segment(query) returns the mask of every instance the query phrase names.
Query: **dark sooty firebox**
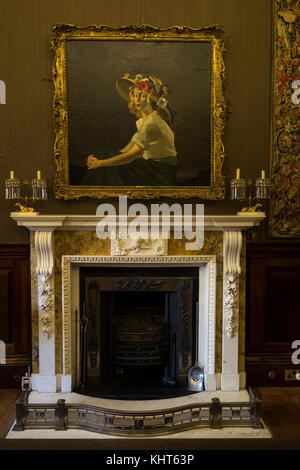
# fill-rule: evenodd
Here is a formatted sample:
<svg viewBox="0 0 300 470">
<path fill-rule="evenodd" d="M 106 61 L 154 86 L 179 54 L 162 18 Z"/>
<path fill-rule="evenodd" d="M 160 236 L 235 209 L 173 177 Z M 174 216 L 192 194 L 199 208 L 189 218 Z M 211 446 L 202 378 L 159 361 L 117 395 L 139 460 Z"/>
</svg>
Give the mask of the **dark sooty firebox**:
<svg viewBox="0 0 300 470">
<path fill-rule="evenodd" d="M 187 394 L 187 376 L 189 367 L 193 364 L 195 352 L 195 313 L 199 289 L 198 268 L 119 268 L 81 268 L 80 279 L 81 311 L 77 334 L 79 339 L 76 354 L 78 358 L 78 379 L 77 390 L 81 393 L 102 397 L 118 399 L 149 399 L 174 397 Z"/>
</svg>

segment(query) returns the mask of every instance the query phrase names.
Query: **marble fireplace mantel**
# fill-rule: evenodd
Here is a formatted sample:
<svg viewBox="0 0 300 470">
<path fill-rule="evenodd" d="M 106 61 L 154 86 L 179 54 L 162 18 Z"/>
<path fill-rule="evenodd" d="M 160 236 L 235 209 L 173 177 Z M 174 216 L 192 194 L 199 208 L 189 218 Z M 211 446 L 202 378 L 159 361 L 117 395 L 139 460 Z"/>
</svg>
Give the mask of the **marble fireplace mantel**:
<svg viewBox="0 0 300 470">
<path fill-rule="evenodd" d="M 95 215 L 55 215 L 34 213 L 12 212 L 10 215 L 16 222 L 18 226 L 23 226 L 33 231 L 75 230 L 96 230 L 97 224 L 102 217 Z M 236 215 L 204 215 L 204 226 L 205 230 L 215 231 L 246 230 L 251 227 L 258 226 L 265 217 L 265 212 L 258 212 L 246 213 L 247 212 Z M 117 215 L 116 218 L 118 227 L 121 225 L 123 219 Z M 176 226 L 176 216 L 171 219 L 171 227 Z M 130 222 L 134 217 L 127 216 L 127 221 Z M 195 217 L 191 217 L 193 222 Z M 178 220 L 181 220 L 181 216 Z"/>
<path fill-rule="evenodd" d="M 199 290 L 202 294 L 199 310 L 198 354 L 205 371 L 205 390 L 237 391 L 245 387 L 245 373 L 238 370 L 239 346 L 239 312 L 240 292 L 239 282 L 241 267 L 242 232 L 254 226 L 258 226 L 265 217 L 264 213 L 241 213 L 237 215 L 228 215 L 204 216 L 204 229 L 206 233 L 219 231 L 222 243 L 221 262 L 216 253 L 203 251 L 179 254 L 169 251 L 168 240 L 140 240 L 139 245 L 116 239 L 111 240 L 109 252 L 103 253 L 87 251 L 71 252 L 66 243 L 63 251 L 59 251 L 61 271 L 59 306 L 55 289 L 57 282 L 55 278 L 55 259 L 56 252 L 54 232 L 69 232 L 68 242 L 75 233 L 77 242 L 83 230 L 95 236 L 96 227 L 101 217 L 93 215 L 44 215 L 36 213 L 13 212 L 11 216 L 18 226 L 24 226 L 32 232 L 31 242 L 32 284 L 36 301 L 32 308 L 37 311 L 38 323 L 38 346 L 39 354 L 38 373 L 32 373 L 33 389 L 42 392 L 71 392 L 76 381 L 74 361 L 76 360 L 74 350 L 74 312 L 79 309 L 79 266 L 154 266 L 199 266 Z M 221 333 L 222 343 L 221 372 L 215 371 L 216 337 L 216 300 L 219 299 L 222 320 Z M 62 342 L 62 371 L 57 371 L 57 351 L 59 342 Z M 222 294 L 217 296 L 217 267 L 222 273 Z M 61 312 L 62 332 L 57 327 L 57 312 Z M 122 226 L 123 220 L 116 216 L 117 227 Z M 171 219 L 171 227 L 176 227 L 176 218 Z"/>
</svg>

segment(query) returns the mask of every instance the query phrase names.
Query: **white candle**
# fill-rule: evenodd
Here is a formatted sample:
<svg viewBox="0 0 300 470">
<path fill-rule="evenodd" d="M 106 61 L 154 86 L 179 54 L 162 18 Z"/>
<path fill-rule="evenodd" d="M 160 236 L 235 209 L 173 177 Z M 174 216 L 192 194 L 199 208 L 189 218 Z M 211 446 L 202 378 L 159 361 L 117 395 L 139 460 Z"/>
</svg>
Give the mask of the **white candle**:
<svg viewBox="0 0 300 470">
<path fill-rule="evenodd" d="M 236 179 L 240 179 L 240 168 L 237 168 L 236 171 Z"/>
<path fill-rule="evenodd" d="M 14 179 L 14 171 L 10 171 L 10 179 Z"/>
<path fill-rule="evenodd" d="M 265 170 L 262 170 L 261 173 L 261 179 L 265 179 Z"/>
<path fill-rule="evenodd" d="M 37 179 L 40 180 L 41 178 L 41 172 L 39 169 L 37 172 Z"/>
</svg>

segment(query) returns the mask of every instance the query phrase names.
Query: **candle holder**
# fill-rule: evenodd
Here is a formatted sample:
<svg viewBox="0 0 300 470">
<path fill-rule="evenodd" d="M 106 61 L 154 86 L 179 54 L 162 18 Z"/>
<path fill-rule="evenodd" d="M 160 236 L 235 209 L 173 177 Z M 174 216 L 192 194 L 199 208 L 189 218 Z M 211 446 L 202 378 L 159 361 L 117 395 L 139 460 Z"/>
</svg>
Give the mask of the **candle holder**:
<svg viewBox="0 0 300 470">
<path fill-rule="evenodd" d="M 271 196 L 271 185 L 270 180 L 269 178 L 265 178 L 265 173 L 263 170 L 262 173 L 261 177 L 256 179 L 256 185 L 255 183 L 256 193 L 256 199 L 269 199 Z"/>
<path fill-rule="evenodd" d="M 230 187 L 230 194 L 231 200 L 237 199 L 240 200 L 244 200 L 246 197 L 246 185 L 245 180 L 246 179 L 240 178 L 240 169 L 236 169 L 236 177 L 231 180 Z"/>
<path fill-rule="evenodd" d="M 47 188 L 46 181 L 41 178 L 41 172 L 37 170 L 37 174 L 35 178 L 33 178 L 30 185 L 29 181 L 26 177 L 21 185 L 19 178 L 15 178 L 14 171 L 10 171 L 10 178 L 6 179 L 5 184 L 5 199 L 16 200 L 20 200 L 14 204 L 19 210 L 20 212 L 29 213 L 34 212 L 34 208 L 29 206 L 30 203 L 35 201 L 42 200 L 47 200 Z"/>
<path fill-rule="evenodd" d="M 20 198 L 20 188 L 21 190 L 20 180 L 14 176 L 14 172 L 12 170 L 10 173 L 10 178 L 6 179 L 5 184 L 5 199 L 16 199 Z"/>
<path fill-rule="evenodd" d="M 262 203 L 257 200 L 270 199 L 270 179 L 265 177 L 265 172 L 266 171 L 262 170 L 261 177 L 256 179 L 255 186 L 255 192 L 254 187 L 253 181 L 250 177 L 245 183 L 245 179 L 240 178 L 240 169 L 236 169 L 236 177 L 231 180 L 230 187 L 230 192 L 231 200 L 237 199 L 241 201 L 245 200 L 249 201 L 247 207 L 243 207 L 241 210 L 242 213 L 248 212 L 249 213 L 257 212 L 262 207 Z"/>
</svg>

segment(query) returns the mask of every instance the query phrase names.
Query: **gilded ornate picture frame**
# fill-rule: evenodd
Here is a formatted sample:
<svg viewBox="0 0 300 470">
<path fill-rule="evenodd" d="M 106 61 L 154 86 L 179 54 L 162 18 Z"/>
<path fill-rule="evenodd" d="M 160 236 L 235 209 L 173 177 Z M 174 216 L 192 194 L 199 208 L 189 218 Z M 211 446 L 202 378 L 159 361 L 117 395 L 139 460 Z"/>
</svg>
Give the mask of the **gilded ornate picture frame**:
<svg viewBox="0 0 300 470">
<path fill-rule="evenodd" d="M 222 169 L 225 154 L 222 138 L 224 130 L 226 107 L 223 94 L 224 68 L 223 56 L 225 35 L 221 28 L 217 26 L 198 29 L 179 27 L 160 29 L 149 26 L 128 26 L 117 28 L 102 26 L 77 27 L 73 25 L 59 24 L 52 27 L 51 44 L 54 54 L 53 72 L 54 88 L 54 111 L 55 133 L 54 155 L 57 167 L 54 186 L 56 198 L 75 199 L 82 197 L 104 198 L 122 196 L 151 199 L 160 197 L 183 198 L 196 197 L 215 200 L 224 198 L 224 181 Z M 120 83 L 131 83 L 144 89 L 145 83 L 154 89 L 150 102 L 160 120 L 158 126 L 165 126 L 168 135 L 173 137 L 173 150 L 153 137 L 142 150 L 140 162 L 163 163 L 162 168 L 177 161 L 173 179 L 162 179 L 160 170 L 155 169 L 158 179 L 144 178 L 127 170 L 131 167 L 124 164 L 116 170 L 106 165 L 105 172 L 87 166 L 88 156 L 93 154 L 98 160 L 111 159 L 139 131 L 137 117 L 130 113 Z M 121 179 L 116 175 L 121 167 Z M 129 178 L 122 177 L 127 172 Z"/>
</svg>

